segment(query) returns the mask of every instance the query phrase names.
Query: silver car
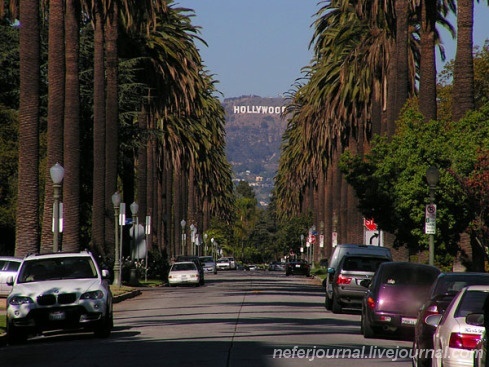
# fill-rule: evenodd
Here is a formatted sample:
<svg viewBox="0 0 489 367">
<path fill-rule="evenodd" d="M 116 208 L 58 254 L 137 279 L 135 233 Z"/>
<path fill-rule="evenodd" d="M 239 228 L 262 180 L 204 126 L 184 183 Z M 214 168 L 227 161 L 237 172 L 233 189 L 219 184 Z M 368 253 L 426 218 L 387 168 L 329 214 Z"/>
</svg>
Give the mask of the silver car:
<svg viewBox="0 0 489 367">
<path fill-rule="evenodd" d="M 205 272 L 211 272 L 215 274 L 217 274 L 217 268 L 216 263 L 213 257 L 211 256 L 200 256 L 199 259 Z"/>
<path fill-rule="evenodd" d="M 58 253 L 27 256 L 22 262 L 16 277 L 10 277 L 8 283 L 13 285 L 12 290 L 7 299 L 7 339 L 10 344 L 22 342 L 31 335 L 38 335 L 44 331 L 51 330 L 63 330 L 86 329 L 92 331 L 99 337 L 109 337 L 113 324 L 112 294 L 108 283 L 109 271 L 100 269 L 91 253 L 84 251 L 77 253 Z"/>
<path fill-rule="evenodd" d="M 431 325 L 436 326 L 436 330 L 433 339 L 434 350 L 432 352 L 432 366 L 456 367 L 472 366 L 474 361 L 474 351 L 480 340 L 485 326 L 467 322 L 471 314 L 482 314 L 484 302 L 489 293 L 489 285 L 474 285 L 463 288 L 455 297 L 448 307 L 443 315 L 438 314 L 428 316 L 425 321 Z"/>
<path fill-rule="evenodd" d="M 19 267 L 22 261 L 23 260 L 15 257 L 6 256 L 2 256 L 4 257 L 0 257 L 0 296 L 7 296 L 10 292 L 12 287 L 6 283 L 9 277 L 14 277 L 17 273 Z"/>
</svg>

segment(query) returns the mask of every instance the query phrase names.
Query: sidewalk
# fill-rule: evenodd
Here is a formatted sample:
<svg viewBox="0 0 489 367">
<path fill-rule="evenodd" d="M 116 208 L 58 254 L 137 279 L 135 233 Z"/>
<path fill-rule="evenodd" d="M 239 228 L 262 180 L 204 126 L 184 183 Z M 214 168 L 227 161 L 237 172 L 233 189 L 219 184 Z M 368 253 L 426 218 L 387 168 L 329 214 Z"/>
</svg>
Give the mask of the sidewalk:
<svg viewBox="0 0 489 367">
<path fill-rule="evenodd" d="M 136 297 L 142 293 L 140 289 L 133 289 L 131 290 L 113 297 L 113 303 L 118 303 L 130 298 Z M 6 316 L 6 298 L 0 298 L 0 317 L 5 318 Z M 6 335 L 5 331 L 3 334 L 0 330 L 0 346 L 5 345 L 6 343 Z"/>
</svg>

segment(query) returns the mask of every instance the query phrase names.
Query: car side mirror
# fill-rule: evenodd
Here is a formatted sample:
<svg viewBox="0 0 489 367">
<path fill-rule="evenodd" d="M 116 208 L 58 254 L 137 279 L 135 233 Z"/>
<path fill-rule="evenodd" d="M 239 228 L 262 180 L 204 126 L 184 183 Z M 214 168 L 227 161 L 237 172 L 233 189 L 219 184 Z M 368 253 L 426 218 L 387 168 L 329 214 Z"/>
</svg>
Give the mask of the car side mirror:
<svg viewBox="0 0 489 367">
<path fill-rule="evenodd" d="M 335 273 L 335 269 L 333 268 L 328 268 L 327 271 L 328 274 L 334 274 Z"/>
<path fill-rule="evenodd" d="M 436 327 L 439 325 L 442 315 L 440 314 L 434 314 L 426 317 L 425 322 L 430 325 Z"/>
<path fill-rule="evenodd" d="M 471 313 L 466 316 L 465 320 L 467 324 L 477 326 L 483 326 L 484 324 L 484 314 L 480 313 Z"/>
<path fill-rule="evenodd" d="M 13 286 L 14 282 L 14 280 L 13 276 L 9 276 L 6 281 L 6 284 L 9 286 Z"/>
<path fill-rule="evenodd" d="M 103 269 L 101 273 L 102 275 L 102 279 L 108 279 L 110 278 L 110 274 L 109 270 L 105 269 Z"/>
<path fill-rule="evenodd" d="M 371 279 L 369 278 L 361 280 L 360 285 L 366 288 L 368 288 L 369 287 L 371 283 Z"/>
</svg>

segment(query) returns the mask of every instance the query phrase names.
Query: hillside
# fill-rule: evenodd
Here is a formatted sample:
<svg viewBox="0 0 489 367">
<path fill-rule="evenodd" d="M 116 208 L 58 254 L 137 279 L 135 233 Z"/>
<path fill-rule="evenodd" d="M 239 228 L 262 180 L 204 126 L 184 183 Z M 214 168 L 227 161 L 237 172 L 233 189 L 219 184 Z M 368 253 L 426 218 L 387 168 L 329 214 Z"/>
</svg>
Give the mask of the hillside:
<svg viewBox="0 0 489 367">
<path fill-rule="evenodd" d="M 234 174 L 236 179 L 244 179 L 252 185 L 258 200 L 265 206 L 269 201 L 269 195 L 273 186 L 273 179 L 276 173 L 278 166 L 282 136 L 286 128 L 286 120 L 280 116 L 285 102 L 284 98 L 264 98 L 256 96 L 240 96 L 242 97 L 224 99 L 223 104 L 226 115 L 226 153 L 228 160 L 232 165 Z"/>
</svg>

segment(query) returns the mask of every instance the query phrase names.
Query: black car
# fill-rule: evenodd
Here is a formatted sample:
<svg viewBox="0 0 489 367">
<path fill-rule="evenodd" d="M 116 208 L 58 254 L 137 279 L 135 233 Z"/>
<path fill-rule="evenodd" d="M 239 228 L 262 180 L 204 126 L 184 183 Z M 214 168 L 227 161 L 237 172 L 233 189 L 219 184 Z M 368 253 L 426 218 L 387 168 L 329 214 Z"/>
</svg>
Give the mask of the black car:
<svg viewBox="0 0 489 367">
<path fill-rule="evenodd" d="M 470 285 L 489 285 L 489 273 L 452 272 L 454 273 L 442 273 L 436 278 L 430 290 L 428 298 L 421 307 L 418 312 L 413 345 L 413 365 L 422 367 L 427 366 L 431 366 L 431 359 L 429 353 L 418 353 L 422 350 L 433 350 L 433 335 L 436 329 L 434 326 L 430 325 L 425 322 L 427 316 L 434 314 L 443 314 L 450 303 L 458 292 L 463 288 Z"/>
<path fill-rule="evenodd" d="M 175 262 L 185 262 L 190 261 L 195 263 L 199 272 L 200 280 L 200 285 L 204 285 L 205 284 L 204 273 L 204 269 L 200 260 L 198 256 L 186 255 L 180 255 L 176 258 Z"/>
<path fill-rule="evenodd" d="M 306 275 L 308 278 L 310 275 L 310 267 L 309 263 L 305 260 L 301 259 L 293 261 L 287 262 L 285 266 L 286 276 L 293 275 Z"/>
<path fill-rule="evenodd" d="M 383 262 L 379 267 L 371 280 L 367 279 L 361 282 L 363 286 L 368 287 L 362 302 L 361 331 L 365 338 L 371 338 L 381 332 L 394 333 L 414 330 L 418 310 L 426 299 L 429 293 L 430 288 L 440 272 L 438 268 L 424 264 L 405 262 Z"/>
</svg>

